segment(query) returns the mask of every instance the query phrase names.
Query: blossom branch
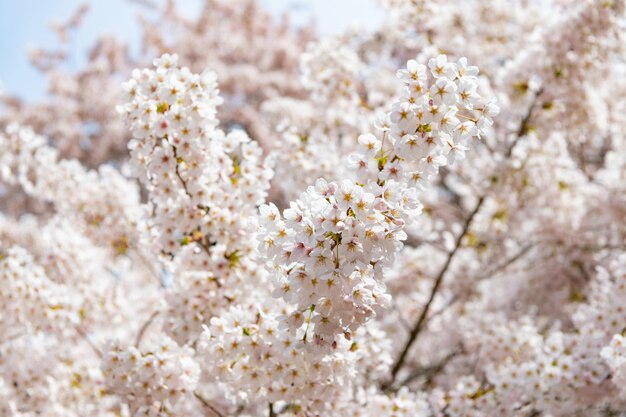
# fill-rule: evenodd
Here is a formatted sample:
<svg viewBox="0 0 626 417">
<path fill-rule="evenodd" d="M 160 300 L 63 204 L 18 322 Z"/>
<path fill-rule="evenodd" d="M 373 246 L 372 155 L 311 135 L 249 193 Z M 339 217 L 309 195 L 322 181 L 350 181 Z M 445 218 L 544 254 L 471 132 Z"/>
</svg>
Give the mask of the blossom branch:
<svg viewBox="0 0 626 417">
<path fill-rule="evenodd" d="M 212 413 L 218 417 L 225 417 L 224 415 L 199 393 L 196 390 L 193 394 L 203 405 L 205 407 L 211 411 Z"/>
<path fill-rule="evenodd" d="M 153 312 L 144 324 L 143 324 L 138 333 L 135 340 L 135 345 L 138 349 L 145 333 L 149 327 L 153 322 L 158 315 L 159 315 L 159 311 L 158 310 L 154 312 Z"/>
<path fill-rule="evenodd" d="M 103 354 L 101 350 L 89 339 L 88 335 L 83 332 L 83 330 L 78 327 L 75 328 L 77 333 L 87 344 L 98 357 L 101 358 L 103 357 Z"/>
<path fill-rule="evenodd" d="M 444 357 L 444 358 L 434 365 L 420 368 L 416 370 L 409 375 L 404 379 L 395 387 L 394 387 L 393 391 L 397 391 L 400 387 L 405 386 L 416 379 L 421 377 L 425 377 L 429 381 L 431 380 L 438 374 L 456 357 L 464 351 L 460 348 L 453 351 Z"/>
<path fill-rule="evenodd" d="M 482 196 L 471 213 L 466 220 L 462 232 L 457 238 L 453 250 L 449 253 L 445 263 L 436 278 L 428 300 L 415 324 L 410 332 L 409 337 L 403 348 L 392 369 L 390 382 L 384 385 L 385 389 L 393 384 L 399 371 L 402 367 L 410 349 L 417 339 L 421 331 L 431 306 L 452 261 L 454 257 L 461 245 L 463 239 L 467 234 L 474 218 L 480 209 L 485 200 Z"/>
<path fill-rule="evenodd" d="M 520 139 L 528 133 L 529 125 L 531 119 L 535 108 L 537 103 L 540 96 L 543 92 L 543 88 L 540 88 L 535 94 L 527 111 L 524 115 L 517 130 L 515 139 L 508 149 L 505 155 L 507 159 L 511 157 L 513 151 Z"/>
</svg>

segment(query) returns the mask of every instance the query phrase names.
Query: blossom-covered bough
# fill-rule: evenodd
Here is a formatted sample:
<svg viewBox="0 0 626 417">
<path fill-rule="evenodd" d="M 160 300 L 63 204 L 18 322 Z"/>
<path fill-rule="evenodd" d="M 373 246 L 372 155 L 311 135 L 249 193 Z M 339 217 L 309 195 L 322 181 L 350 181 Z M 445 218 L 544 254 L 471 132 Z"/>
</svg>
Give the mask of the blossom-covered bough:
<svg viewBox="0 0 626 417">
<path fill-rule="evenodd" d="M 35 119 L 36 107 L 9 100 L 1 116 L 0 159 L 0 329 L 0 415 L 15 417 L 54 416 L 220 416 L 314 417 L 617 416 L 626 411 L 626 253 L 625 130 L 624 0 L 534 2 L 501 0 L 388 0 L 389 18 L 379 30 L 351 31 L 304 46 L 297 39 L 313 39 L 311 32 L 292 33 L 284 23 L 272 22 L 253 0 L 209 0 L 196 20 L 181 16 L 169 1 L 157 21 L 144 20 L 146 53 L 160 56 L 149 66 L 120 56 L 121 44 L 103 40 L 88 69 L 73 80 L 84 86 L 101 80 L 113 90 L 98 97 L 83 89 L 51 98 L 55 112 Z M 88 119 L 102 126 L 88 135 L 94 154 L 79 146 Z M 66 114 L 69 95 L 78 107 Z M 80 15 L 58 31 L 75 27 Z M 271 41 L 279 36 L 285 54 Z"/>
</svg>

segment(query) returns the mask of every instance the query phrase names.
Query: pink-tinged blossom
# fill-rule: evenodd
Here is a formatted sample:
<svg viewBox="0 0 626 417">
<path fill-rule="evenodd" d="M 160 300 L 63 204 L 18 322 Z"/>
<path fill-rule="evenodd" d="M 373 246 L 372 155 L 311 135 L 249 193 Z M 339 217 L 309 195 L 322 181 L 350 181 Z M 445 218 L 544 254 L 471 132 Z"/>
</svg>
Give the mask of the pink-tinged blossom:
<svg viewBox="0 0 626 417">
<path fill-rule="evenodd" d="M 181 417 L 373 417 L 525 417 L 618 416 L 625 408 L 626 186 L 624 0 L 383 0 L 387 14 L 379 28 L 367 26 L 316 39 L 309 27 L 297 31 L 287 20 L 274 19 L 254 0 L 207 0 L 192 17 L 171 2 L 142 1 L 142 50 L 129 53 L 125 41 L 103 36 L 75 72 L 63 69 L 71 56 L 62 50 L 34 51 L 33 62 L 48 77 L 50 94 L 42 104 L 0 95 L 0 416 L 19 417 Z M 62 47 L 79 34 L 84 6 L 67 22 L 53 25 Z"/>
</svg>

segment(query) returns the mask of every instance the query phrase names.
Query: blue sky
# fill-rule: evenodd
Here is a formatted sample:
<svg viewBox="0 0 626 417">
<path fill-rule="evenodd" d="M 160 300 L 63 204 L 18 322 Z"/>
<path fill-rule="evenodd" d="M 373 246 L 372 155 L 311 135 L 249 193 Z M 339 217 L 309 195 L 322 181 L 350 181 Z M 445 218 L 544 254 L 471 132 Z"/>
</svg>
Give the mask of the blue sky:
<svg viewBox="0 0 626 417">
<path fill-rule="evenodd" d="M 5 91 L 30 99 L 42 98 L 46 91 L 46 83 L 39 73 L 30 66 L 27 55 L 28 48 L 36 46 L 56 46 L 56 36 L 49 28 L 49 21 L 65 21 L 84 0 L 0 0 L 0 83 Z M 353 24 L 370 25 L 378 25 L 383 17 L 376 0 L 260 0 L 273 13 L 280 16 L 285 10 L 291 13 L 296 24 L 303 24 L 313 18 L 320 32 L 326 34 L 336 33 Z M 80 66 L 85 52 L 100 33 L 115 33 L 137 47 L 139 39 L 139 33 L 136 23 L 136 19 L 139 9 L 127 0 L 91 0 L 91 8 L 78 32 L 71 39 L 70 48 L 73 66 Z M 199 0 L 178 0 L 193 11 Z"/>
</svg>

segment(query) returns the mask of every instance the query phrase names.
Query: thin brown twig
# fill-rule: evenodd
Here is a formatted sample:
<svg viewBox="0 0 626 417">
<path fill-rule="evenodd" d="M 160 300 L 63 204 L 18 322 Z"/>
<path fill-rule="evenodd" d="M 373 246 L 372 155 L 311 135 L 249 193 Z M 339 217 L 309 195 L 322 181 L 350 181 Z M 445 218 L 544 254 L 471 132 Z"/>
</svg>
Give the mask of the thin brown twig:
<svg viewBox="0 0 626 417">
<path fill-rule="evenodd" d="M 202 395 L 196 391 L 193 392 L 194 396 L 207 408 L 214 414 L 218 417 L 225 417 L 222 413 L 213 406 L 209 401 L 202 397 Z"/>
<path fill-rule="evenodd" d="M 162 286 L 163 286 L 163 282 L 159 275 L 158 271 L 155 268 L 146 258 L 143 252 L 140 248 L 137 248 L 135 252 L 137 255 L 139 259 L 149 271 L 157 280 L 160 284 Z"/>
<path fill-rule="evenodd" d="M 510 158 L 515 147 L 520 139 L 521 138 L 526 135 L 527 131 L 528 131 L 529 123 L 532 117 L 534 109 L 537 103 L 540 96 L 543 92 L 543 87 L 536 92 L 536 93 L 526 113 L 523 117 L 518 128 L 515 140 L 513 142 L 509 147 L 505 155 L 507 159 Z"/>
<path fill-rule="evenodd" d="M 442 371 L 450 362 L 450 361 L 463 352 L 463 348 L 459 348 L 446 355 L 442 360 L 435 364 L 430 366 L 424 367 L 419 368 L 412 373 L 408 376 L 397 386 L 393 388 L 393 392 L 394 391 L 420 377 L 426 377 L 427 379 L 431 379 Z"/>
<path fill-rule="evenodd" d="M 494 268 L 479 278 L 480 280 L 489 279 L 495 274 L 503 270 L 514 263 L 525 255 L 535 244 L 529 244 L 523 248 L 517 253 L 510 258 Z M 443 313 L 461 299 L 455 295 L 447 304 L 437 311 L 431 314 L 426 321 L 426 323 L 430 322 L 434 318 L 439 315 Z"/>
<path fill-rule="evenodd" d="M 482 280 L 487 279 L 491 277 L 497 273 L 505 269 L 509 266 L 514 263 L 526 254 L 535 245 L 531 243 L 522 248 L 521 250 L 511 257 L 495 267 L 479 278 Z"/>
<path fill-rule="evenodd" d="M 191 198 L 191 195 L 188 189 L 186 181 L 183 179 L 180 173 L 179 168 L 179 159 L 177 154 L 177 150 L 176 146 L 172 145 L 173 152 L 175 159 L 176 166 L 175 167 L 175 172 L 177 176 L 181 182 L 187 195 Z"/>
<path fill-rule="evenodd" d="M 138 349 L 139 347 L 144 335 L 148 328 L 154 320 L 158 315 L 160 311 L 156 310 L 158 311 L 153 312 L 146 322 L 143 324 L 138 333 L 135 340 L 135 345 Z"/>
<path fill-rule="evenodd" d="M 201 248 L 201 249 L 205 251 L 207 255 L 211 256 L 211 253 L 209 245 L 208 245 L 204 242 L 200 240 L 196 242 Z"/>
<path fill-rule="evenodd" d="M 455 304 L 461 298 L 457 295 L 454 295 L 448 302 L 448 303 L 438 310 L 429 315 L 429 316 L 426 321 L 426 323 L 428 323 L 435 318 L 440 315 L 444 313 L 447 309 L 448 308 Z"/>
<path fill-rule="evenodd" d="M 75 329 L 77 333 L 90 347 L 93 351 L 99 358 L 103 358 L 103 354 L 102 352 L 89 338 L 79 327 L 76 327 Z"/>
</svg>

